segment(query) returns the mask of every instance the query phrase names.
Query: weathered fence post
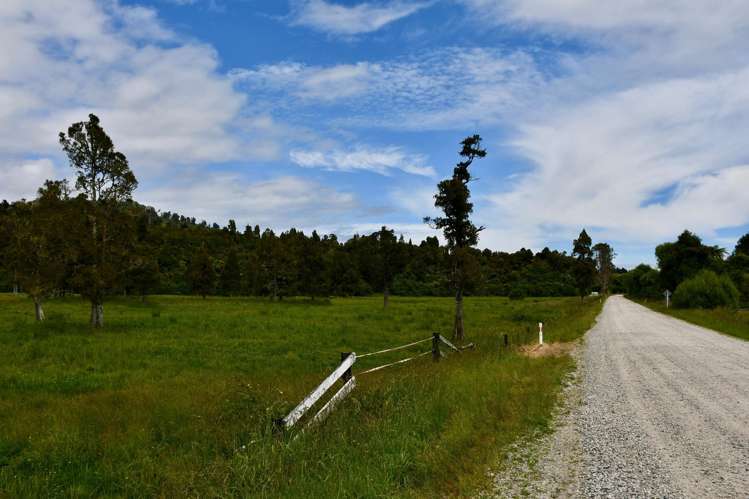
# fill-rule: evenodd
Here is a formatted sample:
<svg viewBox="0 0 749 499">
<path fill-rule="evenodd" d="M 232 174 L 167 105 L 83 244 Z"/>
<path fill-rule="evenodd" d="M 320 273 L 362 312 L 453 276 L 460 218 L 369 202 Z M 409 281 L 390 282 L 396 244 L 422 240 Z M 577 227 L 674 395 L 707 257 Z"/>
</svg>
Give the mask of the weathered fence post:
<svg viewBox="0 0 749 499">
<path fill-rule="evenodd" d="M 508 334 L 504 334 L 504 347 L 507 348 L 508 348 L 509 343 L 508 342 Z"/>
<path fill-rule="evenodd" d="M 440 337 L 439 333 L 433 333 L 432 342 L 432 353 L 433 361 L 438 362 L 441 355 L 439 345 L 440 341 Z"/>
</svg>

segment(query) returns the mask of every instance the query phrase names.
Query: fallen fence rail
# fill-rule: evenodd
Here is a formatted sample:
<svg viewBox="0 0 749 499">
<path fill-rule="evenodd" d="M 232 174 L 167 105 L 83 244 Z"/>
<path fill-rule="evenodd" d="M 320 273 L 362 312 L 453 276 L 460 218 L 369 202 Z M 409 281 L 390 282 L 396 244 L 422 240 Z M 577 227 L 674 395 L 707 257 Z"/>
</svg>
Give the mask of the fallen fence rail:
<svg viewBox="0 0 749 499">
<path fill-rule="evenodd" d="M 474 348 L 473 342 L 462 347 L 457 347 L 438 333 L 433 333 L 432 337 L 419 340 L 403 345 L 364 354 L 358 356 L 355 352 L 341 352 L 341 364 L 329 375 L 293 409 L 283 418 L 274 420 L 275 426 L 281 430 L 289 430 L 296 425 L 311 408 L 341 379 L 344 383 L 329 400 L 309 420 L 306 426 L 311 426 L 323 421 L 335 407 L 353 391 L 357 383 L 352 368 L 357 359 L 404 349 L 430 341 L 432 342 L 432 349 L 404 359 L 371 368 L 357 373 L 359 375 L 367 374 L 397 365 L 403 364 L 421 357 L 432 354 L 433 360 L 437 361 L 444 356 L 440 348 L 441 342 L 457 353 L 469 348 Z"/>
</svg>

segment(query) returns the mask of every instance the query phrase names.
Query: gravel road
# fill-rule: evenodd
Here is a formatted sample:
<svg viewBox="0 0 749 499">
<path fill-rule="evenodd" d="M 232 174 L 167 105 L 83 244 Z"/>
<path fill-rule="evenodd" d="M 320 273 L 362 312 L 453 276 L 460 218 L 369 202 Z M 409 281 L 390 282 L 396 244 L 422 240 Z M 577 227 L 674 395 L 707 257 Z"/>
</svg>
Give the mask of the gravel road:
<svg viewBox="0 0 749 499">
<path fill-rule="evenodd" d="M 725 497 L 749 498 L 749 342 L 729 337 L 652 311 L 619 296 L 608 298 L 596 325 L 588 332 L 584 344 L 577 353 L 578 371 L 565 388 L 565 402 L 556 418 L 557 426 L 554 433 L 518 446 L 496 477 L 494 495 L 504 497 L 527 495 L 534 497 Z"/>
</svg>

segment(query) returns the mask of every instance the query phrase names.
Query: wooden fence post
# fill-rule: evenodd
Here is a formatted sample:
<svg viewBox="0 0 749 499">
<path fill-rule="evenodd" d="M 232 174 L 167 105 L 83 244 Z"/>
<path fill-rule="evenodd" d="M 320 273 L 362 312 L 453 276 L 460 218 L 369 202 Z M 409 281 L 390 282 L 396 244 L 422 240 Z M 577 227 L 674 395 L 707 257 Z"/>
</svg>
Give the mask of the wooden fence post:
<svg viewBox="0 0 749 499">
<path fill-rule="evenodd" d="M 439 344 L 440 342 L 440 337 L 439 333 L 433 333 L 432 342 L 432 353 L 433 361 L 438 362 L 441 355 Z"/>
<path fill-rule="evenodd" d="M 508 334 L 504 334 L 504 347 L 507 348 L 509 344 L 508 341 Z"/>
</svg>

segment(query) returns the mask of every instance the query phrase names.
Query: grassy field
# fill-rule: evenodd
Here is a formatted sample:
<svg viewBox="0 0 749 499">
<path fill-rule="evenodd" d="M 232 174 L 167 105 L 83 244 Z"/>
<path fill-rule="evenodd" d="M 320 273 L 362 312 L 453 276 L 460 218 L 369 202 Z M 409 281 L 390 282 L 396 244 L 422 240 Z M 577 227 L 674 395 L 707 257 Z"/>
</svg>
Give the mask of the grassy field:
<svg viewBox="0 0 749 499">
<path fill-rule="evenodd" d="M 672 307 L 667 309 L 663 303 L 650 301 L 638 301 L 642 304 L 656 311 L 667 314 L 685 321 L 749 341 L 749 309 L 738 310 L 725 308 L 709 309 L 677 309 Z"/>
<path fill-rule="evenodd" d="M 536 299 L 468 298 L 465 303 L 467 340 L 476 342 L 477 349 L 434 363 L 428 358 L 360 377 L 357 389 L 322 426 L 295 439 L 275 435 L 270 420 L 285 414 L 336 365 L 343 350 L 362 353 L 427 337 L 434 331 L 449 333 L 453 301 L 439 298 L 393 298 L 389 310 L 382 310 L 381 298 L 334 299 L 330 302 L 300 300 L 272 303 L 265 300 L 160 296 L 143 303 L 121 298 L 105 305 L 106 329 L 93 335 L 87 324 L 88 305 L 73 297 L 47 303 L 48 322 L 36 325 L 31 302 L 22 296 L 0 295 L 0 496 L 219 497 L 356 497 L 465 495 L 484 484 L 486 470 L 515 437 L 546 425 L 563 377 L 573 367 L 571 358 L 528 359 L 513 352 L 498 354 L 501 333 L 510 333 L 515 343 L 532 336 L 538 321 L 544 321 L 546 341 L 568 341 L 580 337 L 591 325 L 600 307 L 597 301 L 582 304 L 576 299 Z M 398 351 L 390 357 L 374 356 L 356 363 L 355 372 L 405 355 Z"/>
</svg>

